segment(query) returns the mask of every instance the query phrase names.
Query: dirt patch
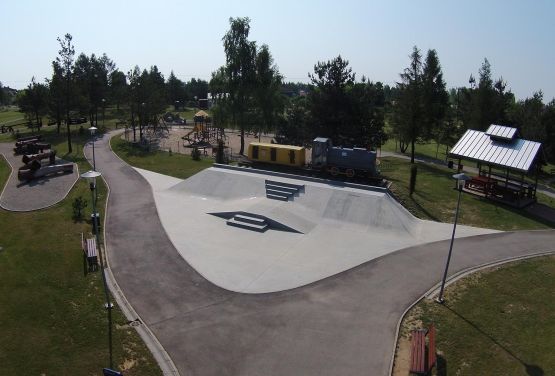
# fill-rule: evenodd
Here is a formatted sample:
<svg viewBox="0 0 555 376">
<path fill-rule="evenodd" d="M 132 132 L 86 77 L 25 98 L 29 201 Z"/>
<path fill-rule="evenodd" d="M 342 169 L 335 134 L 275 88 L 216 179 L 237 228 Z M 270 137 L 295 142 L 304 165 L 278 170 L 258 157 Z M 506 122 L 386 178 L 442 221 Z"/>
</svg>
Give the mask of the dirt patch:
<svg viewBox="0 0 555 376">
<path fill-rule="evenodd" d="M 183 139 L 183 137 L 188 137 L 193 141 L 194 132 L 192 135 L 193 125 L 187 125 L 185 126 L 177 126 L 169 127 L 169 132 L 162 132 L 159 134 L 160 138 L 159 149 L 165 151 L 173 151 L 171 153 L 190 154 L 192 149 L 189 141 Z M 226 147 L 231 149 L 231 152 L 235 154 L 239 153 L 241 136 L 239 131 L 226 129 L 224 141 Z M 245 153 L 248 145 L 252 142 L 262 142 L 271 143 L 274 137 L 274 134 L 262 134 L 260 138 L 252 133 L 245 133 Z M 128 141 L 133 140 L 133 132 L 129 130 L 121 136 L 122 138 Z M 210 139 L 209 141 L 212 146 L 216 148 L 217 144 L 216 139 Z M 136 136 L 138 139 L 139 133 L 137 129 Z M 211 155 L 211 151 L 207 149 L 207 153 Z"/>
</svg>

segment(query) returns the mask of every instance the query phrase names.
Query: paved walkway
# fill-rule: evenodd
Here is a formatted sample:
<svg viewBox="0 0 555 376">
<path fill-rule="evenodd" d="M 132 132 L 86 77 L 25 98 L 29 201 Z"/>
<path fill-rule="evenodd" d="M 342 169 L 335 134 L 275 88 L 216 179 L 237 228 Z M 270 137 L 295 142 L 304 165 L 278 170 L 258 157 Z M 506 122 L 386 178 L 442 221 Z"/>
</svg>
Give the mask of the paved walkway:
<svg viewBox="0 0 555 376">
<path fill-rule="evenodd" d="M 248 294 L 232 293 L 212 285 L 187 264 L 171 244 L 159 220 L 150 187 L 140 175 L 108 150 L 108 135 L 97 142 L 97 169 L 102 172 L 110 187 L 106 233 L 108 258 L 116 279 L 129 301 L 157 337 L 183 375 L 387 375 L 394 346 L 397 324 L 404 310 L 427 290 L 439 281 L 449 243 L 444 241 L 401 250 L 342 273 L 294 290 L 268 294 Z M 493 261 L 552 249 L 555 239 L 554 231 L 529 231 L 478 236 L 457 240 L 452 261 L 451 273 Z"/>
<path fill-rule="evenodd" d="M 18 168 L 23 165 L 21 160 L 22 156 L 13 154 L 14 143 L 0 143 L 0 151 L 9 163 L 13 171 L 0 197 L 0 207 L 12 211 L 31 211 L 45 208 L 56 204 L 65 198 L 78 178 L 78 169 L 76 164 L 72 173 L 66 173 L 46 176 L 26 182 L 19 182 L 17 175 Z M 58 158 L 57 158 L 57 163 L 67 163 Z"/>
</svg>

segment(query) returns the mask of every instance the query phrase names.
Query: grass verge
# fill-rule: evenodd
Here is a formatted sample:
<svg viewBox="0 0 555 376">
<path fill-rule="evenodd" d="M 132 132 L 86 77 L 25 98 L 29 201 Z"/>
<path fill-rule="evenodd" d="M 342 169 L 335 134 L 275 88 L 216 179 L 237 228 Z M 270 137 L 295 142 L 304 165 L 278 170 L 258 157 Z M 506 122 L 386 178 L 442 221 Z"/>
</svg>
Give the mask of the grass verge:
<svg viewBox="0 0 555 376">
<path fill-rule="evenodd" d="M 400 341 L 408 341 L 410 329 L 434 323 L 437 329 L 438 368 L 434 371 L 436 375 L 475 375 L 535 376 L 555 374 L 555 360 L 551 350 L 555 345 L 555 322 L 552 317 L 555 306 L 555 257 L 542 257 L 506 265 L 492 270 L 475 273 L 455 283 L 446 290 L 446 303 L 441 305 L 429 300 L 423 300 L 411 310 L 403 321 Z M 395 369 L 407 366 L 399 361 Z"/>
<path fill-rule="evenodd" d="M 81 232 L 91 235 L 92 227 L 90 221 L 72 220 L 72 202 L 81 195 L 89 204 L 84 213 L 91 213 L 90 192 L 86 183 L 79 180 L 66 199 L 51 208 L 34 212 L 16 213 L 0 210 L 0 265 L 0 354 L 1 374 L 40 374 L 71 375 L 75 374 L 100 375 L 103 367 L 108 367 L 108 348 L 107 321 L 100 272 L 86 274 L 82 252 L 80 248 Z M 113 323 L 114 365 L 130 376 L 147 375 L 162 375 L 159 367 L 135 330 L 130 326 L 119 308 L 115 306 L 113 312 Z M 86 137 L 77 135 L 73 137 L 73 153 L 68 154 L 65 136 L 48 133 L 46 138 L 58 152 L 59 157 L 77 162 L 81 172 L 91 168 L 81 154 Z M 4 184 L 11 170 L 4 159 L 0 158 L 0 187 Z M 102 217 L 107 192 L 106 185 L 99 183 L 99 206 Z"/>
<path fill-rule="evenodd" d="M 383 175 L 392 182 L 391 190 L 406 208 L 419 218 L 443 222 L 452 222 L 457 200 L 457 192 L 454 188 L 454 182 L 452 178 L 453 171 L 440 166 L 422 163 L 417 163 L 418 169 L 416 189 L 412 196 L 409 196 L 410 163 L 405 159 L 387 157 L 381 160 L 381 170 Z M 552 228 L 553 224 L 544 221 L 522 210 L 516 209 L 468 194 L 463 194 L 461 201 L 461 207 L 459 223 L 472 226 L 502 230 L 522 230 Z M 543 195 L 538 195 L 539 201 L 548 204 L 554 200 Z"/>
<path fill-rule="evenodd" d="M 191 156 L 163 151 L 146 151 L 116 136 L 111 139 L 111 145 L 114 152 L 121 158 L 132 166 L 182 179 L 185 179 L 199 172 L 204 169 L 212 166 L 214 159 L 207 157 L 202 157 L 200 161 L 193 160 Z"/>
</svg>

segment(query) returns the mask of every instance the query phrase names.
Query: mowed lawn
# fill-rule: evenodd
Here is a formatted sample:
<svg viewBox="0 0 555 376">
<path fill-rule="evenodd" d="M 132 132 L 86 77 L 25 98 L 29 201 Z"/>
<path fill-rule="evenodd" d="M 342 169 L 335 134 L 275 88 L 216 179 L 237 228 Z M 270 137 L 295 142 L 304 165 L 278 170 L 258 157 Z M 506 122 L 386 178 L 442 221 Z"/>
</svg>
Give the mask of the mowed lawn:
<svg viewBox="0 0 555 376">
<path fill-rule="evenodd" d="M 16 107 L 8 107 L 0 109 L 0 125 L 16 123 L 19 121 L 23 121 L 24 119 L 24 115 L 23 113 L 18 111 Z"/>
<path fill-rule="evenodd" d="M 200 161 L 194 161 L 190 155 L 171 153 L 164 151 L 146 151 L 124 140 L 119 136 L 116 136 L 111 139 L 111 146 L 114 152 L 121 158 L 132 166 L 166 175 L 172 176 L 178 178 L 185 179 L 201 171 L 206 168 L 211 167 L 215 159 L 208 157 L 202 157 Z"/>
<path fill-rule="evenodd" d="M 90 192 L 86 183 L 80 180 L 64 201 L 47 210 L 25 213 L 16 213 L 0 210 L 0 280 L 0 375 L 26 374 L 31 375 L 100 375 L 103 367 L 108 367 L 108 339 L 106 311 L 100 272 L 85 274 L 83 255 L 80 248 L 81 232 L 92 237 L 92 227 L 90 221 L 73 221 L 72 216 L 72 203 L 79 195 L 87 200 L 89 206 L 84 210 L 85 216 L 91 213 Z M 160 371 L 152 356 L 134 329 L 127 324 L 127 320 L 116 305 L 113 312 L 114 352 L 114 365 L 126 370 L 125 375 L 161 375 Z M 78 162 L 82 172 L 90 168 L 82 156 L 82 146 L 87 137 L 74 135 L 74 153 L 68 154 L 64 135 L 57 136 L 51 133 L 46 136 L 61 157 Z M 0 157 L 0 186 L 4 185 L 10 170 L 4 159 Z M 106 196 L 106 187 L 99 183 L 99 207 L 102 214 Z"/>
<path fill-rule="evenodd" d="M 552 352 L 555 347 L 555 257 L 542 257 L 507 265 L 495 270 L 476 273 L 457 282 L 446 290 L 446 303 L 441 305 L 429 300 L 423 300 L 412 309 L 403 324 L 403 333 L 408 339 L 409 326 L 428 326 L 433 322 L 437 329 L 437 348 L 439 355 L 437 375 L 484 376 L 500 375 L 507 376 L 540 376 L 555 375 L 555 357 Z"/>
<path fill-rule="evenodd" d="M 417 163 L 418 168 L 416 189 L 412 196 L 409 196 L 409 189 L 410 165 L 409 161 L 398 158 L 388 157 L 381 159 L 381 170 L 384 177 L 392 182 L 391 190 L 406 208 L 419 218 L 443 222 L 453 222 L 458 193 L 454 188 L 455 183 L 452 177 L 453 171 L 445 167 L 423 163 Z M 522 230 L 551 228 L 555 226 L 531 215 L 522 210 L 516 209 L 475 196 L 463 192 L 459 223 L 472 226 L 504 230 Z M 539 201 L 548 205 L 553 205 L 554 200 L 546 196 L 538 194 Z"/>
</svg>

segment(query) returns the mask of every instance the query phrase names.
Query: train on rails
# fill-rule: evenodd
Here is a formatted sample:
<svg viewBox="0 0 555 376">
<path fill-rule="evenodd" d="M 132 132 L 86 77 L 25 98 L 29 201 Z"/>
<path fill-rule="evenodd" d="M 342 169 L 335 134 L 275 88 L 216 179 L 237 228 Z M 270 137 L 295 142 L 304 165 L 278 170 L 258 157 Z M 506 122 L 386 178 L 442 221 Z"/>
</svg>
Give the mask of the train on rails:
<svg viewBox="0 0 555 376">
<path fill-rule="evenodd" d="M 255 142 L 250 143 L 248 147 L 248 157 L 249 161 L 255 164 L 259 163 L 270 164 L 292 168 L 301 169 L 307 169 L 324 172 L 334 176 L 344 175 L 348 178 L 377 178 L 380 174 L 376 152 L 362 148 L 346 148 L 333 146 L 331 139 L 321 137 L 317 137 L 312 141 L 311 156 L 310 160 L 307 164 L 306 157 L 306 151 L 305 147 L 300 146 Z"/>
</svg>

